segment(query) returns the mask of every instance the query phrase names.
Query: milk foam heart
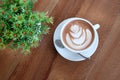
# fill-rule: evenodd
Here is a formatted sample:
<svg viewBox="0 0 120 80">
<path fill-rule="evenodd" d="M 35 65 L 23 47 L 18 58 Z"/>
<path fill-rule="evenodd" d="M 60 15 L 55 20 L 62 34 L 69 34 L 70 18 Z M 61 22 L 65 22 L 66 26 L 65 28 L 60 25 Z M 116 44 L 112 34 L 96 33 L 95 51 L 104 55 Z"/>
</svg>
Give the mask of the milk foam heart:
<svg viewBox="0 0 120 80">
<path fill-rule="evenodd" d="M 77 50 L 83 50 L 89 46 L 92 42 L 94 37 L 93 30 L 89 24 L 82 21 L 75 20 L 77 21 L 73 21 L 68 24 L 65 28 L 63 32 L 63 39 L 65 44 L 72 49 Z"/>
</svg>

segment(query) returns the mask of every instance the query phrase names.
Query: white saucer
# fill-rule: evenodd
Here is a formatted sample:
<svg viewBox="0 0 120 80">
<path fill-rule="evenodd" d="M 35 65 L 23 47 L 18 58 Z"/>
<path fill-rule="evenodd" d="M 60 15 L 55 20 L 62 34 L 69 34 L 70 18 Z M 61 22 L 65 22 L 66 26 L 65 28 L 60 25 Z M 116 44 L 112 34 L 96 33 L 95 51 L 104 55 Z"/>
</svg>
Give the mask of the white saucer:
<svg viewBox="0 0 120 80">
<path fill-rule="evenodd" d="M 60 38 L 60 31 L 62 27 L 62 25 L 68 20 L 65 20 L 59 24 L 56 29 L 54 33 L 53 42 L 56 49 L 59 54 L 66 59 L 72 61 L 81 61 L 86 59 L 84 58 L 78 54 L 75 53 L 70 51 L 69 50 L 65 48 L 61 48 L 59 47 L 55 44 L 55 40 L 61 39 Z M 94 44 L 94 49 L 92 49 L 89 51 L 84 53 L 80 53 L 88 57 L 91 57 L 94 53 L 96 50 L 97 49 L 99 40 L 97 32 L 95 34 L 96 36 Z"/>
</svg>

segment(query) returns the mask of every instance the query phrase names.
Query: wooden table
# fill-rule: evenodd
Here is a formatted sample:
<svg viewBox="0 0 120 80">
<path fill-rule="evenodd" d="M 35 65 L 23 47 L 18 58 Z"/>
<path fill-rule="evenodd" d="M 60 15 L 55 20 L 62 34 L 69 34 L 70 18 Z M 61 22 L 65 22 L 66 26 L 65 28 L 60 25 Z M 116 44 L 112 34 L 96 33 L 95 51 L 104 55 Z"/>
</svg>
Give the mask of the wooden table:
<svg viewBox="0 0 120 80">
<path fill-rule="evenodd" d="M 34 9 L 32 10 L 37 11 L 49 11 L 49 15 L 50 15 L 54 17 L 54 25 L 50 25 L 51 29 L 49 34 L 47 34 L 41 42 L 38 48 L 30 49 L 32 50 L 32 54 L 28 56 L 23 55 L 8 49 L 6 50 L 0 51 L 0 80 L 120 80 L 120 0 L 39 0 L 35 5 Z M 79 62 L 75 62 L 69 61 L 60 56 L 54 47 L 53 42 L 53 34 L 57 26 L 61 21 L 71 17 L 80 17 L 85 18 L 89 20 L 93 23 L 98 23 L 102 26 L 101 27 L 98 31 L 100 39 L 98 48 L 97 50 L 90 60 L 87 60 Z"/>
</svg>

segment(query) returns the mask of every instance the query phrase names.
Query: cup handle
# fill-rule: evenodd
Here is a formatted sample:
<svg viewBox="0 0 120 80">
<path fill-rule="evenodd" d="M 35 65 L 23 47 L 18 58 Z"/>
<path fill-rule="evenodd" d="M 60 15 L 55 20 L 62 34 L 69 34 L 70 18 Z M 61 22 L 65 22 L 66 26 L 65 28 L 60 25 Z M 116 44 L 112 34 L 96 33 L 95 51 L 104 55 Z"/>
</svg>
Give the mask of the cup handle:
<svg viewBox="0 0 120 80">
<path fill-rule="evenodd" d="M 95 24 L 93 27 L 95 28 L 93 29 L 97 29 L 96 30 L 100 28 L 100 25 L 99 24 Z"/>
</svg>

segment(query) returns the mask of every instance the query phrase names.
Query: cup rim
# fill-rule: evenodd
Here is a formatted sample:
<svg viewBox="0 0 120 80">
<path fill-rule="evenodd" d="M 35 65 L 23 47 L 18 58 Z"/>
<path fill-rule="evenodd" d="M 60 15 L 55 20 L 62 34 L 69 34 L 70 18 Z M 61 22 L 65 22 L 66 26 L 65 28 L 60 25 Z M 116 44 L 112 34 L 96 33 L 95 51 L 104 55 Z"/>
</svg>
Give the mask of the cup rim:
<svg viewBox="0 0 120 80">
<path fill-rule="evenodd" d="M 94 43 L 95 39 L 95 31 L 96 31 L 93 24 L 88 20 L 84 18 L 72 17 L 74 18 L 70 18 L 63 20 L 66 21 L 64 25 L 63 23 L 63 26 L 60 32 L 60 39 L 64 47 L 71 51 L 76 53 L 80 53 L 88 50 L 91 48 L 93 43 Z M 86 49 L 82 50 L 75 50 L 70 48 L 64 43 L 62 35 L 64 29 L 66 25 L 67 25 L 71 22 L 75 20 L 80 20 L 85 22 L 89 24 L 93 30 L 94 32 L 94 38 L 90 46 L 89 45 Z"/>
</svg>

